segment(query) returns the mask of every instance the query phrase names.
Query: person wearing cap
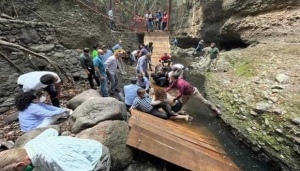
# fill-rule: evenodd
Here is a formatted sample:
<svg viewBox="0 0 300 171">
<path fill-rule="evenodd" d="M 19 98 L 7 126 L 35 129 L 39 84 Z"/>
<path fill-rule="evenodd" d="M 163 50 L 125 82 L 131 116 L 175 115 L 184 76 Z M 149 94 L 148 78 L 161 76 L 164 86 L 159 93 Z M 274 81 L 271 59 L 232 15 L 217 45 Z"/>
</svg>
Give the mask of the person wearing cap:
<svg viewBox="0 0 300 171">
<path fill-rule="evenodd" d="M 211 43 L 210 49 L 208 51 L 209 58 L 208 59 L 207 65 L 205 66 L 205 70 L 206 68 L 208 72 L 210 71 L 212 67 L 215 68 L 216 66 L 217 61 L 219 58 L 219 49 L 217 48 L 215 43 Z"/>
<path fill-rule="evenodd" d="M 93 60 L 94 68 L 98 77 L 99 77 L 100 83 L 100 94 L 104 97 L 108 97 L 107 86 L 107 76 L 105 70 L 105 66 L 103 61 L 103 57 L 104 51 L 100 49 L 98 51 L 98 57 L 94 58 Z"/>
<path fill-rule="evenodd" d="M 125 100 L 125 104 L 128 111 L 129 110 L 134 100 L 137 96 L 137 90 L 142 87 L 139 87 L 141 86 L 136 85 L 137 81 L 137 78 L 135 77 L 131 77 L 130 79 L 130 83 L 129 85 L 125 85 L 123 89 L 124 89 Z"/>
<path fill-rule="evenodd" d="M 94 87 L 93 76 L 96 81 L 97 85 L 100 86 L 100 82 L 98 78 L 95 73 L 93 62 L 92 58 L 90 54 L 90 50 L 89 48 L 85 48 L 84 47 L 83 52 L 80 56 L 79 59 L 82 67 L 85 71 L 87 73 L 90 86 L 92 89 L 96 89 L 95 85 Z"/>
<path fill-rule="evenodd" d="M 114 55 L 108 58 L 104 64 L 105 64 L 106 71 L 108 79 L 109 80 L 111 85 L 110 88 L 110 93 L 115 93 L 117 91 L 118 79 L 117 72 L 118 62 L 118 58 L 120 58 L 120 54 L 119 50 L 116 50 L 114 53 Z"/>
<path fill-rule="evenodd" d="M 194 54 L 196 55 L 197 53 L 201 53 L 202 51 L 204 41 L 202 40 L 200 40 L 198 44 L 193 53 Z"/>
<path fill-rule="evenodd" d="M 150 58 L 151 60 L 151 54 L 147 53 L 147 54 L 139 58 L 137 63 L 136 68 L 137 73 L 142 73 L 144 77 L 145 76 L 149 81 L 149 75 L 147 69 L 147 64 L 150 63 L 148 64 L 155 66 L 151 63 Z"/>
<path fill-rule="evenodd" d="M 123 41 L 119 40 L 118 44 L 114 45 L 112 48 L 112 50 L 113 52 L 119 49 L 122 49 L 122 42 Z"/>
<path fill-rule="evenodd" d="M 109 49 L 108 49 L 106 45 L 103 45 L 102 48 L 103 52 L 104 50 L 103 59 L 104 64 L 108 58 L 112 56 L 113 56 L 113 52 Z"/>
</svg>

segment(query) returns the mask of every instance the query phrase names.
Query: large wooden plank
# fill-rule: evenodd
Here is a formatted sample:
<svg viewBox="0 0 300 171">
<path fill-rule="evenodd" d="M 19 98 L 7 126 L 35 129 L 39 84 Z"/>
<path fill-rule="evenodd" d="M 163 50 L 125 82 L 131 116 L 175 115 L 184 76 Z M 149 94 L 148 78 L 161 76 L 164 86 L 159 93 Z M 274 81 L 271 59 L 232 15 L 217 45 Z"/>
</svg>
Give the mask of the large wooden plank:
<svg viewBox="0 0 300 171">
<path fill-rule="evenodd" d="M 209 144 L 217 146 L 221 146 L 217 143 L 216 144 L 217 139 L 212 137 L 202 136 L 193 132 L 193 131 L 184 127 L 185 123 L 182 121 L 174 122 L 176 121 L 168 120 L 164 120 L 160 118 L 147 114 L 137 110 L 133 110 L 131 113 L 132 115 L 129 122 L 129 126 L 131 126 L 131 124 L 136 123 L 142 121 L 142 122 L 145 121 L 149 123 L 149 124 L 153 124 L 154 126 L 158 126 L 163 128 L 165 129 L 167 128 L 179 134 L 186 134 L 192 137 L 192 138 L 196 138 L 198 140 L 206 143 Z"/>
<path fill-rule="evenodd" d="M 218 143 L 211 143 L 204 140 L 202 139 L 204 138 L 199 139 L 191 134 L 189 134 L 189 131 L 184 132 L 173 129 L 168 128 L 168 124 L 161 125 L 159 124 L 153 124 L 148 120 L 142 119 L 138 122 L 137 122 L 133 119 L 130 120 L 130 125 L 135 125 L 133 124 L 140 125 L 148 125 L 154 128 L 167 133 L 167 135 L 172 135 L 173 139 L 174 137 L 178 138 L 184 142 L 192 143 L 188 145 L 194 145 L 196 149 L 197 147 L 206 148 L 212 151 L 214 151 L 221 154 L 226 154 L 219 145 L 215 145 Z"/>
<path fill-rule="evenodd" d="M 132 125 L 131 129 L 127 143 L 129 145 L 151 154 L 159 157 L 165 160 L 185 168 L 190 170 L 213 171 L 221 171 L 219 170 L 228 171 L 234 171 L 239 169 L 230 161 L 225 160 L 221 154 L 219 160 L 213 157 L 211 157 L 211 153 L 206 151 L 202 151 L 196 150 L 191 147 L 183 145 L 175 141 L 169 140 L 171 139 L 166 138 L 166 133 L 162 132 L 162 131 L 158 134 L 152 131 L 150 131 L 138 125 Z"/>
</svg>

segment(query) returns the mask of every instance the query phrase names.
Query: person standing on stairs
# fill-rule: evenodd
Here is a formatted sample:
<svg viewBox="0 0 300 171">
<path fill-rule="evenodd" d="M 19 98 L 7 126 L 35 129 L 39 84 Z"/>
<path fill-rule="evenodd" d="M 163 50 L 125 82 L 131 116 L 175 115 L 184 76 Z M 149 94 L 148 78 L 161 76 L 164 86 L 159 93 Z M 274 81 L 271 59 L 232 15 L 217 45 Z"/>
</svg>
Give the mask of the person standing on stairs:
<svg viewBox="0 0 300 171">
<path fill-rule="evenodd" d="M 100 82 L 98 77 L 96 76 L 93 63 L 93 60 L 90 54 L 90 50 L 89 48 L 85 48 L 84 47 L 83 52 L 80 56 L 79 59 L 82 67 L 86 72 L 87 73 L 90 86 L 92 89 L 96 89 L 95 85 L 94 87 L 93 76 L 96 81 L 98 87 L 99 85 L 100 87 Z"/>
<path fill-rule="evenodd" d="M 148 33 L 151 32 L 153 32 L 153 17 L 154 19 L 152 12 L 151 14 L 150 10 L 148 10 L 145 16 L 147 24 L 147 29 Z"/>
<path fill-rule="evenodd" d="M 167 31 L 167 27 L 166 29 L 168 20 L 168 15 L 165 11 L 162 17 L 162 31 Z"/>
<path fill-rule="evenodd" d="M 113 13 L 113 9 L 112 8 L 108 11 L 108 15 L 110 20 L 110 28 L 111 32 L 113 32 L 115 27 L 114 17 Z"/>
<path fill-rule="evenodd" d="M 173 100 L 173 102 L 182 98 L 182 105 L 184 106 L 188 101 L 190 98 L 194 98 L 198 100 L 202 103 L 208 106 L 213 110 L 219 115 L 221 115 L 221 111 L 212 103 L 204 98 L 200 93 L 197 88 L 193 86 L 182 78 L 179 78 L 180 75 L 177 73 L 173 73 L 171 77 L 172 84 L 165 90 L 167 92 L 171 90 L 172 89 L 177 89 L 178 91 L 177 95 L 176 96 Z"/>
<path fill-rule="evenodd" d="M 148 46 L 147 44 L 145 48 L 147 49 L 148 53 L 150 53 L 152 57 L 153 51 L 153 42 L 149 42 Z M 149 70 L 152 71 L 152 68 L 149 62 Z M 151 59 L 150 57 L 150 61 L 151 63 Z"/>
</svg>

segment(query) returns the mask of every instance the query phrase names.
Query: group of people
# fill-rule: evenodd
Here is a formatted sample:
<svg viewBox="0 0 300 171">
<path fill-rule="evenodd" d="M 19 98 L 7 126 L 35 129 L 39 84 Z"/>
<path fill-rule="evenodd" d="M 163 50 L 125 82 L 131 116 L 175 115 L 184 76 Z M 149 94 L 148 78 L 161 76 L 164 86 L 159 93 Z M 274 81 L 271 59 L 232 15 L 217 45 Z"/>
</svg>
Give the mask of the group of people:
<svg viewBox="0 0 300 171">
<path fill-rule="evenodd" d="M 149 10 L 147 10 L 145 16 L 143 17 L 139 15 L 134 16 L 132 24 L 135 30 L 141 30 L 146 24 L 147 28 L 148 33 L 149 32 L 153 32 L 154 30 L 154 25 L 156 28 L 156 30 L 161 31 L 167 31 L 168 15 L 166 11 L 163 12 L 159 11 L 155 12 L 157 13 L 153 13 Z M 111 31 L 114 31 L 115 27 L 115 18 L 114 13 L 112 7 L 108 12 L 107 14 L 109 19 L 109 26 Z"/>
<path fill-rule="evenodd" d="M 168 15 L 166 11 L 162 13 L 161 11 L 157 11 L 155 14 L 148 10 L 145 15 L 146 22 L 147 26 L 147 31 L 149 32 L 153 32 L 154 28 L 153 28 L 155 24 L 157 30 L 160 31 L 167 31 Z"/>
<path fill-rule="evenodd" d="M 153 43 L 139 45 L 139 49 L 132 52 L 123 50 L 121 39 L 119 42 L 110 49 L 104 45 L 100 47 L 95 44 L 92 51 L 88 48 L 84 48 L 82 53 L 79 57 L 80 64 L 88 76 L 88 78 L 91 88 L 98 89 L 94 84 L 94 78 L 99 89 L 100 93 L 103 97 L 108 97 L 109 93 L 113 93 L 117 92 L 118 80 L 117 72 L 118 68 L 122 74 L 126 74 L 124 67 L 124 60 L 127 56 L 135 63 L 136 75 L 130 78 L 130 84 L 123 87 L 123 91 L 125 96 L 124 102 L 128 111 L 138 110 L 163 119 L 182 120 L 189 122 L 193 120 L 193 116 L 185 115 L 181 108 L 187 103 L 190 98 L 194 98 L 205 104 L 220 115 L 221 111 L 212 103 L 204 98 L 198 90 L 198 89 L 183 79 L 184 66 L 180 64 L 173 64 L 171 67 L 171 56 L 165 53 L 160 59 L 162 65 L 156 66 L 156 72 L 151 75 L 154 81 L 161 86 L 169 86 L 165 90 L 161 89 L 153 89 L 150 85 L 148 70 L 152 70 L 151 56 L 153 52 Z M 17 148 L 5 151 L 0 153 L 0 168 L 4 168 L 4 170 L 32 170 L 36 167 L 48 170 L 80 170 L 109 171 L 111 163 L 109 149 L 97 141 L 81 139 L 72 137 L 58 136 L 58 132 L 53 129 L 48 129 L 29 142 L 22 148 Z M 53 124 L 60 118 L 67 118 L 72 114 L 72 110 L 60 107 L 61 89 L 61 79 L 56 73 L 48 71 L 34 71 L 19 76 L 17 83 L 20 90 L 19 94 L 15 97 L 15 104 L 19 112 L 19 120 L 21 131 L 26 132 Z M 210 53 L 210 58 L 213 60 L 217 59 L 218 50 L 212 44 Z M 46 104 L 46 99 L 41 90 L 45 90 L 49 94 L 52 105 Z M 177 95 L 174 97 L 167 93 L 172 89 L 177 89 Z M 200 43 L 194 52 L 198 52 L 201 48 Z M 110 84 L 110 91 L 106 90 Z"/>
</svg>

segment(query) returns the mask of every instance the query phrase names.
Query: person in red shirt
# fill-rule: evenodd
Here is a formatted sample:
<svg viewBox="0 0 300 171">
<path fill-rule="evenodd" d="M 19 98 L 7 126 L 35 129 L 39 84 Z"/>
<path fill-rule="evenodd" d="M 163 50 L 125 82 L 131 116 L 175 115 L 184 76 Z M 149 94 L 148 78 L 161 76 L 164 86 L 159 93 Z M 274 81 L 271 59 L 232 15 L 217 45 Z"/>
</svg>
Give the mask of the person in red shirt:
<svg viewBox="0 0 300 171">
<path fill-rule="evenodd" d="M 167 30 L 166 26 L 167 28 L 168 16 L 168 15 L 165 11 L 162 18 L 162 31 L 166 31 Z"/>
<path fill-rule="evenodd" d="M 221 111 L 212 103 L 204 98 L 200 93 L 197 88 L 193 86 L 182 78 L 179 78 L 179 76 L 176 72 L 171 75 L 171 79 L 172 83 L 165 91 L 167 92 L 175 88 L 179 91 L 178 92 L 176 96 L 173 100 L 174 101 L 179 100 L 182 96 L 182 105 L 184 106 L 186 103 L 190 98 L 194 98 L 198 100 L 202 103 L 207 105 L 219 115 L 221 115 Z M 178 113 L 180 113 L 179 111 Z"/>
<path fill-rule="evenodd" d="M 164 65 L 164 63 L 168 63 L 168 66 L 170 66 L 171 62 L 171 55 L 170 57 L 167 53 L 163 53 L 165 54 L 160 58 L 159 62 L 163 63 L 162 64 L 163 67 Z"/>
</svg>

